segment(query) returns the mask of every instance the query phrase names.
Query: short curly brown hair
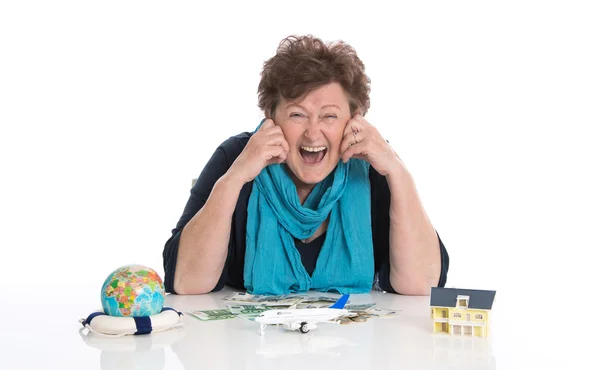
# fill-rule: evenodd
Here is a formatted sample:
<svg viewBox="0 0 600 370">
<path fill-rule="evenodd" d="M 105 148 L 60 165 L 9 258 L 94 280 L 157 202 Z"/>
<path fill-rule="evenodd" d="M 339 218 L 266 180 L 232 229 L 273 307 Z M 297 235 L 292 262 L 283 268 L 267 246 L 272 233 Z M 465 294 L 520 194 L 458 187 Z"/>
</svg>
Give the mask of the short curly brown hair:
<svg viewBox="0 0 600 370">
<path fill-rule="evenodd" d="M 281 98 L 288 100 L 295 100 L 324 85 L 335 82 L 339 83 L 347 94 L 350 104 L 350 110 L 352 115 L 358 111 L 365 115 L 370 106 L 370 80 L 366 74 L 364 64 L 358 57 L 354 48 L 342 41 L 338 41 L 327 44 L 320 39 L 309 35 L 304 36 L 290 36 L 284 39 L 280 43 L 275 56 L 265 62 L 261 74 L 261 78 L 258 88 L 259 108 L 272 117 Z"/>
</svg>

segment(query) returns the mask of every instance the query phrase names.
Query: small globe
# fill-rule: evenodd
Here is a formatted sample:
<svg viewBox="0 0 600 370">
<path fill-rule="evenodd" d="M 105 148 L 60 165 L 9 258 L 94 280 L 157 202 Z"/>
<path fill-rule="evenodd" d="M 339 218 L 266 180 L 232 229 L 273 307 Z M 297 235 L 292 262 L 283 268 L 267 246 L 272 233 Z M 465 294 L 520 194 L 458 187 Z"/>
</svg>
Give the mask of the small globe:
<svg viewBox="0 0 600 370">
<path fill-rule="evenodd" d="M 136 317 L 151 316 L 160 313 L 163 307 L 164 303 L 165 292 L 163 282 L 159 275 L 152 269 L 142 265 L 127 265 L 119 268 L 110 273 L 104 282 L 101 293 L 101 300 L 104 311 L 107 315 L 122 317 Z"/>
</svg>

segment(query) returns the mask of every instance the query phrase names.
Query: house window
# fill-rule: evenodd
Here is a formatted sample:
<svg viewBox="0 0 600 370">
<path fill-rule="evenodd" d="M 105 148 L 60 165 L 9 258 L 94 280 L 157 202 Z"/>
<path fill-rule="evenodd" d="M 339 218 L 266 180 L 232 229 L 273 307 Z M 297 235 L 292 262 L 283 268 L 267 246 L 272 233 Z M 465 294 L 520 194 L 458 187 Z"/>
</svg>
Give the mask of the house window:
<svg viewBox="0 0 600 370">
<path fill-rule="evenodd" d="M 476 314 L 475 317 L 475 319 L 482 320 L 483 320 L 483 315 L 481 314 Z"/>
<path fill-rule="evenodd" d="M 468 308 L 469 296 L 465 295 L 458 295 L 456 298 L 456 307 L 459 308 Z"/>
<path fill-rule="evenodd" d="M 455 313 L 454 312 L 453 317 L 458 318 L 462 317 L 461 316 L 461 313 Z"/>
</svg>

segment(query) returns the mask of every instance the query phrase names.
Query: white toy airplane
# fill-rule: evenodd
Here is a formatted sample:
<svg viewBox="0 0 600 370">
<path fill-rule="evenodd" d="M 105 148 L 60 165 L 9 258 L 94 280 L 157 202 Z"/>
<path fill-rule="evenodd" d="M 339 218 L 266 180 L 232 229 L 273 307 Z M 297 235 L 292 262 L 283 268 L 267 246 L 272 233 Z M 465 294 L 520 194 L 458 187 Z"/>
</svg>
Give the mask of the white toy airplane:
<svg viewBox="0 0 600 370">
<path fill-rule="evenodd" d="M 265 325 L 270 324 L 282 324 L 286 330 L 298 330 L 302 333 L 308 333 L 308 331 L 317 327 L 317 323 L 321 322 L 338 323 L 333 320 L 341 316 L 349 315 L 349 311 L 344 308 L 349 298 L 349 294 L 344 294 L 333 305 L 328 308 L 288 309 L 278 309 L 266 311 L 262 313 L 255 318 L 256 322 L 260 323 L 260 334 L 263 336 Z"/>
</svg>

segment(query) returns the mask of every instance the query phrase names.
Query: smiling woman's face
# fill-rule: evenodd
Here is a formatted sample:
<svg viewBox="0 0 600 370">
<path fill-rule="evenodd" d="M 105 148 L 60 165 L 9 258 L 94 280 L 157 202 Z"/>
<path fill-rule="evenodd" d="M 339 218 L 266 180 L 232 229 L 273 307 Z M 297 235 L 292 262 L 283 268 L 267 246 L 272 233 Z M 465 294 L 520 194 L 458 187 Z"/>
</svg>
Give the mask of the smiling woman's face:
<svg viewBox="0 0 600 370">
<path fill-rule="evenodd" d="M 324 179 L 334 170 L 340 159 L 340 147 L 345 126 L 351 117 L 349 101 L 342 87 L 337 82 L 323 86 L 307 94 L 302 101 L 294 101 L 282 100 L 278 105 L 275 111 L 274 122 L 281 128 L 290 148 L 286 163 L 294 177 L 294 181 L 298 184 L 298 180 L 302 183 L 310 185 L 316 184 Z"/>
</svg>

